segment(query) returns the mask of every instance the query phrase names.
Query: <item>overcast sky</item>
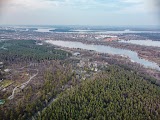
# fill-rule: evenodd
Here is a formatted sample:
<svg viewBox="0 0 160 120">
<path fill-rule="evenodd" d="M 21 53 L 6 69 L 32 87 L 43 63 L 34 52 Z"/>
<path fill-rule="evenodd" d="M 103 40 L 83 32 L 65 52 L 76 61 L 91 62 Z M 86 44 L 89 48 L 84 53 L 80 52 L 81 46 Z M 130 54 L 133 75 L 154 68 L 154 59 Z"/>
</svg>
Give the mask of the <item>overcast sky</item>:
<svg viewBox="0 0 160 120">
<path fill-rule="evenodd" d="M 27 25 L 157 25 L 158 23 L 158 18 L 156 14 L 157 12 L 156 8 L 154 7 L 153 0 L 8 0 L 7 2 L 3 2 L 3 4 L 0 9 L 0 24 Z"/>
</svg>

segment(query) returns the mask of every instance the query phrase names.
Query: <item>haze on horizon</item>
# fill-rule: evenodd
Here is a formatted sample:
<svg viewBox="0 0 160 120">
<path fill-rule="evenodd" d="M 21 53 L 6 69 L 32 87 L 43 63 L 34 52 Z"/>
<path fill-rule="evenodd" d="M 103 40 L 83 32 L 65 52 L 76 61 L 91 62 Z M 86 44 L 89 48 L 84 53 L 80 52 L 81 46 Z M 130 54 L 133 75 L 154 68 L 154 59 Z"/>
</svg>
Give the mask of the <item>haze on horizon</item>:
<svg viewBox="0 0 160 120">
<path fill-rule="evenodd" d="M 9 0 L 5 2 L 2 0 L 1 2 L 0 25 L 157 25 L 159 24 L 158 15 L 158 10 L 159 4 L 158 4 L 152 0 Z"/>
</svg>

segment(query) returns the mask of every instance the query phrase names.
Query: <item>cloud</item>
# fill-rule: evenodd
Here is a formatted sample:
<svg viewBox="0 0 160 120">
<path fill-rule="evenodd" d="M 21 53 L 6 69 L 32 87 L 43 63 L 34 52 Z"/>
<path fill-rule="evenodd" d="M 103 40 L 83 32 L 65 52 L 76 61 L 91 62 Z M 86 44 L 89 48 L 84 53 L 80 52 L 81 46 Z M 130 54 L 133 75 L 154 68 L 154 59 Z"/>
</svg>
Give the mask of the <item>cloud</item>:
<svg viewBox="0 0 160 120">
<path fill-rule="evenodd" d="M 52 7 L 54 6 L 51 1 L 39 0 L 13 0 L 7 4 L 6 7 L 15 8 L 20 9 L 18 8 L 31 9 L 41 9 L 49 7 L 53 6 Z"/>
<path fill-rule="evenodd" d="M 7 6 L 14 8 L 18 8 L 33 9 L 47 9 L 57 7 L 67 7 L 81 9 L 99 9 L 112 8 L 112 9 L 116 8 L 120 8 L 122 9 L 127 7 L 128 6 L 132 6 L 144 3 L 144 0 L 14 0 Z"/>
<path fill-rule="evenodd" d="M 152 8 L 154 7 L 150 5 L 150 7 L 146 4 L 150 4 L 151 0 L 9 0 L 11 1 L 7 3 L 9 4 L 6 4 L 5 8 L 12 12 L 16 12 L 23 10 L 29 10 L 27 11 L 36 10 L 50 10 L 65 9 L 82 10 L 88 10 L 93 11 L 91 10 L 110 12 L 127 12 L 125 13 L 132 12 L 145 13 L 149 11 L 151 11 L 152 12 L 156 10 Z M 159 1 L 157 0 L 153 0 L 157 2 Z M 158 5 L 159 6 L 155 8 L 157 8 L 160 6 Z"/>
<path fill-rule="evenodd" d="M 42 21 L 44 24 L 48 22 L 49 23 L 55 23 L 49 19 L 54 19 L 58 24 L 61 19 L 66 21 L 62 21 L 61 23 L 65 22 L 76 23 L 80 23 L 82 20 L 84 24 L 86 20 L 94 22 L 93 19 L 98 22 L 103 20 L 104 24 L 106 19 L 110 19 L 111 22 L 113 17 L 113 19 L 116 19 L 114 23 L 118 23 L 117 19 L 121 19 L 122 23 L 124 18 L 127 19 L 127 16 L 128 18 L 128 23 L 130 18 L 129 16 L 139 16 L 140 20 L 142 15 L 143 16 L 147 16 L 146 14 L 149 13 L 154 13 L 153 9 L 152 9 L 154 5 L 151 6 L 150 4 L 151 0 L 11 0 L 3 6 L 6 9 L 3 13 L 3 23 L 9 23 L 14 20 L 17 24 L 19 20 L 20 21 L 24 23 L 30 21 L 30 23 L 35 23 L 35 21 Z M 148 17 L 142 19 L 145 19 L 149 18 L 149 14 L 148 16 Z M 105 19 L 102 17 L 106 16 L 105 17 Z M 147 7 L 150 5 L 151 7 Z M 137 20 L 138 22 L 138 18 L 136 18 Z"/>
<path fill-rule="evenodd" d="M 12 3 L 11 1 L 9 5 L 8 3 L 8 8 L 12 9 L 19 11 L 20 9 L 33 10 L 39 10 L 43 9 L 50 10 L 63 9 L 70 8 L 68 9 L 86 10 L 92 10 L 94 9 L 98 11 L 106 11 L 116 12 L 120 11 L 127 12 L 140 12 L 138 13 L 145 12 L 155 12 L 155 8 L 159 8 L 159 4 L 158 7 L 154 7 L 157 5 L 151 6 L 152 5 L 150 4 L 154 2 L 151 0 L 12 0 Z M 153 0 L 157 2 L 159 1 L 157 0 Z"/>
</svg>

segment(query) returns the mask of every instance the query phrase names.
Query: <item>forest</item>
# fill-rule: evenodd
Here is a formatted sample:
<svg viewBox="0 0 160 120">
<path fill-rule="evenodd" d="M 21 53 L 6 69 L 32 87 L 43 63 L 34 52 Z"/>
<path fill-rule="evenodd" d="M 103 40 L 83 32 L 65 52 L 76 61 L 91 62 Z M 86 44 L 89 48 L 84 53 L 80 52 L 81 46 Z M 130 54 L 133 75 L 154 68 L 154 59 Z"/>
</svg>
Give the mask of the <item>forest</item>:
<svg viewBox="0 0 160 120">
<path fill-rule="evenodd" d="M 54 63 L 50 63 L 50 66 L 43 66 L 43 71 L 39 73 L 39 77 L 36 79 L 34 80 L 37 82 L 33 83 L 35 84 L 31 83 L 24 89 L 20 91 L 20 93 L 15 96 L 16 98 L 12 100 L 10 100 L 4 99 L 6 100 L 6 104 L 4 105 L 0 105 L 0 120 L 25 120 L 32 117 L 33 116 L 39 111 L 49 104 L 49 103 L 52 99 L 53 98 L 63 91 L 62 86 L 66 85 L 70 81 L 74 78 L 75 78 L 75 76 L 71 71 L 71 67 L 67 65 L 66 64 L 64 68 L 63 65 L 65 65 L 55 61 Z"/>
<path fill-rule="evenodd" d="M 141 35 L 139 36 L 145 37 L 151 40 L 154 40 L 159 41 L 160 35 L 159 33 L 136 33 L 136 35 Z"/>
<path fill-rule="evenodd" d="M 8 41 L 4 41 L 0 42 L 0 63 L 1 61 L 3 67 L 0 68 L 0 80 L 4 78 L 1 82 L 2 84 L 8 81 L 11 81 L 13 86 L 15 86 L 25 79 L 21 77 L 21 71 L 22 73 L 33 74 L 33 70 L 36 69 L 38 70 L 38 74 L 36 78 L 28 84 L 26 88 L 22 89 L 18 89 L 14 99 L 12 100 L 8 100 L 7 97 L 12 94 L 13 87 L 8 86 L 7 88 L 3 89 L 1 87 L 2 87 L 0 83 L 0 99 L 0 100 L 4 100 L 5 104 L 4 105 L 0 105 L 0 120 L 25 120 L 31 117 L 35 114 L 40 110 L 44 108 L 48 103 L 53 98 L 63 90 L 62 87 L 68 83 L 74 75 L 71 71 L 71 67 L 63 62 L 60 61 L 62 61 L 69 57 L 72 54 L 67 52 L 60 50 L 55 49 L 54 47 L 47 44 L 43 45 L 38 45 L 38 42 L 33 40 L 6 40 Z M 6 73 L 8 72 L 4 72 L 4 68 L 11 68 L 12 72 Z M 7 76 L 11 76 L 12 79 L 8 79 L 9 78 Z M 20 65 L 22 67 L 19 69 Z M 14 77 L 16 75 L 19 77 Z M 17 79 L 19 79 L 18 82 L 17 81 L 16 83 Z M 16 67 L 11 67 L 11 66 L 15 66 Z M 7 79 L 6 80 L 5 77 L 7 77 Z"/>
<path fill-rule="evenodd" d="M 61 50 L 56 50 L 53 46 L 45 45 L 36 45 L 36 41 L 34 40 L 10 40 L 6 41 L 0 42 L 0 61 L 12 63 L 16 63 L 24 61 L 29 62 L 38 62 L 46 60 L 60 60 L 64 59 L 71 54 Z"/>
<path fill-rule="evenodd" d="M 140 68 L 132 65 L 122 63 L 113 59 L 102 60 L 108 64 L 101 65 L 103 69 L 100 69 L 92 75 L 88 72 L 90 69 L 85 66 L 79 68 L 76 63 L 77 63 L 81 60 L 72 58 L 70 53 L 57 49 L 53 46 L 47 44 L 39 45 L 38 41 L 30 40 L 10 40 L 0 42 L 0 62 L 4 63 L 5 68 L 9 67 L 13 72 L 6 73 L 0 71 L 0 79 L 4 78 L 8 76 L 13 76 L 12 79 L 8 79 L 15 85 L 7 87 L 6 91 L 0 90 L 1 100 L 5 100 L 5 104 L 0 105 L 0 120 L 83 120 L 87 119 L 92 120 L 100 120 L 104 119 L 109 120 L 158 120 L 160 117 L 160 87 L 156 83 L 156 79 L 142 73 Z M 36 69 L 38 72 L 37 76 L 23 89 L 18 88 L 14 97 L 14 99 L 7 99 L 11 94 L 16 85 L 22 83 L 26 80 L 24 76 L 33 76 Z M 83 75 L 85 74 L 91 76 L 82 81 L 83 76 L 78 76 L 77 71 Z M 102 61 L 97 58 L 91 57 L 93 61 Z"/>
<path fill-rule="evenodd" d="M 41 113 L 37 119 L 40 120 L 44 120 L 48 119 L 53 120 L 83 120 L 87 119 L 91 120 L 95 119 L 96 120 L 149 120 L 158 120 L 160 117 L 160 88 L 154 84 L 146 80 L 135 73 L 116 66 L 111 66 L 102 72 L 93 80 L 93 79 L 82 82 L 82 84 L 76 86 L 70 90 L 67 91 L 60 95 L 53 104 Z"/>
</svg>

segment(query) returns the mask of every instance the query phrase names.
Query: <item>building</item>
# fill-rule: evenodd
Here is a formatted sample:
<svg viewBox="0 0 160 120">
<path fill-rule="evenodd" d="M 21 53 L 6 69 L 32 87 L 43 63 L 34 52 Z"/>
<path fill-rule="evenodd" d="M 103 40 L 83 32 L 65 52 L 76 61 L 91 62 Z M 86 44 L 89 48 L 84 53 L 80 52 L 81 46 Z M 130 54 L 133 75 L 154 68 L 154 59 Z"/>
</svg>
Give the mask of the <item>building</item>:
<svg viewBox="0 0 160 120">
<path fill-rule="evenodd" d="M 76 52 L 72 55 L 77 56 L 81 55 L 80 54 L 79 52 Z"/>
<path fill-rule="evenodd" d="M 3 105 L 5 102 L 5 100 L 0 100 L 0 105 Z"/>
<path fill-rule="evenodd" d="M 109 37 L 105 37 L 104 40 L 104 41 L 108 41 L 106 42 L 111 41 L 116 41 L 120 39 L 116 36 L 107 36 Z"/>
</svg>

